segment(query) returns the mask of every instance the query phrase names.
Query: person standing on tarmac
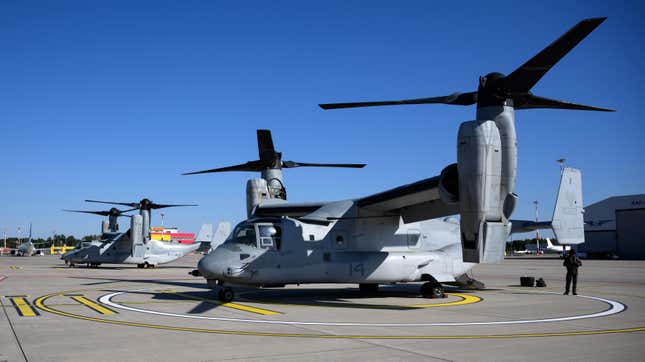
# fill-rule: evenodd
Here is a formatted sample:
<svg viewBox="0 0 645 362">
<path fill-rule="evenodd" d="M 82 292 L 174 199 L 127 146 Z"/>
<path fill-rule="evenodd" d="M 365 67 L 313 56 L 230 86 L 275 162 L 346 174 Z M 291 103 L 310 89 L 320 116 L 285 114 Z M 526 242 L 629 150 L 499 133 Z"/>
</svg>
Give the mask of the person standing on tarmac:
<svg viewBox="0 0 645 362">
<path fill-rule="evenodd" d="M 578 269 L 582 264 L 580 260 L 577 256 L 575 250 L 571 249 L 566 257 L 565 257 L 563 265 L 567 269 L 566 280 L 566 286 L 565 290 L 564 295 L 568 295 L 570 290 L 570 285 L 573 284 L 572 289 L 572 294 L 577 296 L 576 286 L 577 288 L 577 283 Z"/>
</svg>

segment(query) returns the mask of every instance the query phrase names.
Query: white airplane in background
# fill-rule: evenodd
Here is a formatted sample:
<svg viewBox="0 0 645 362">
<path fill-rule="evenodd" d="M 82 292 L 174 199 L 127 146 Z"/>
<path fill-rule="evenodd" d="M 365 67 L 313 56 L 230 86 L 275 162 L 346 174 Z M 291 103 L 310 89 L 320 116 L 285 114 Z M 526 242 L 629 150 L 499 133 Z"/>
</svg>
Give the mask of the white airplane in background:
<svg viewBox="0 0 645 362">
<path fill-rule="evenodd" d="M 558 245 L 554 245 L 550 239 L 546 237 L 546 246 L 541 245 L 539 250 L 539 254 L 562 254 L 569 251 L 571 248 L 570 246 Z M 527 244 L 525 250 L 519 250 L 512 252 L 517 255 L 538 254 L 536 246 L 533 242 L 529 244 Z"/>
<path fill-rule="evenodd" d="M 26 241 L 19 244 L 17 248 L 10 248 L 10 254 L 17 256 L 27 256 L 40 255 L 44 255 L 45 251 L 49 251 L 49 248 L 37 248 L 36 245 L 46 244 L 46 242 L 38 243 L 32 243 L 32 227 L 30 223 L 29 235 L 29 239 Z"/>
</svg>

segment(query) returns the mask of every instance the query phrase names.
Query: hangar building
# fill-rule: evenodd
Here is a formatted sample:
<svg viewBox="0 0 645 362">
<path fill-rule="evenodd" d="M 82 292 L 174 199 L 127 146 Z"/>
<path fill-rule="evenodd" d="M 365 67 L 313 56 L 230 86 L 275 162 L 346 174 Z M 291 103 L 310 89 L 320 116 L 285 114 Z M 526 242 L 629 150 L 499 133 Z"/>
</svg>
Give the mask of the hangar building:
<svg viewBox="0 0 645 362">
<path fill-rule="evenodd" d="M 636 195 L 616 196 L 608 198 L 585 207 L 584 219 L 585 223 L 585 243 L 578 246 L 577 251 L 585 253 L 589 257 L 605 257 L 616 256 L 622 259 L 645 259 L 645 193 Z"/>
</svg>

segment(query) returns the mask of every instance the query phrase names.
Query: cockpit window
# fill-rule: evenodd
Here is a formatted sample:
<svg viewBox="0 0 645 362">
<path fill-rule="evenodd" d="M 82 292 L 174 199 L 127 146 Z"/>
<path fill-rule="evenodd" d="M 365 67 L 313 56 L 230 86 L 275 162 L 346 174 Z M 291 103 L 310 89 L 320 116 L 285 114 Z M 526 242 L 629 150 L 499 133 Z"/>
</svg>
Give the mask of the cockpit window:
<svg viewBox="0 0 645 362">
<path fill-rule="evenodd" d="M 242 222 L 236 226 L 233 232 L 229 236 L 225 242 L 231 244 L 241 244 L 268 249 L 279 249 L 281 240 L 281 228 L 279 224 L 265 223 L 256 223 Z"/>
<path fill-rule="evenodd" d="M 236 228 L 234 237 L 236 243 L 254 246 L 257 244 L 256 237 L 255 228 L 253 224 L 245 224 L 239 226 L 241 227 Z"/>
</svg>

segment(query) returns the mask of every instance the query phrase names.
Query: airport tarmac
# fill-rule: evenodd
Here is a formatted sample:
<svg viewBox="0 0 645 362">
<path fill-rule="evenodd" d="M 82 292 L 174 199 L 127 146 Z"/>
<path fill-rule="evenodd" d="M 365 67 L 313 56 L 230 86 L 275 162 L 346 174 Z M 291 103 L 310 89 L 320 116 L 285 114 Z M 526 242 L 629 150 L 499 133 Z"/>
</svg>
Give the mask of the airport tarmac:
<svg viewBox="0 0 645 362">
<path fill-rule="evenodd" d="M 645 261 L 619 261 L 585 260 L 580 272 L 578 296 L 562 296 L 564 269 L 560 259 L 543 257 L 508 258 L 501 265 L 478 265 L 472 275 L 486 284 L 486 290 L 474 291 L 450 289 L 446 299 L 424 299 L 417 295 L 419 284 L 382 286 L 378 296 L 362 296 L 355 285 L 305 285 L 276 289 L 242 290 L 232 303 L 220 304 L 201 278 L 188 276 L 201 256 L 190 255 L 175 262 L 152 269 L 138 269 L 134 266 L 103 266 L 97 269 L 81 267 L 69 269 L 56 256 L 0 257 L 0 292 L 3 310 L 0 314 L 0 361 L 135 361 L 310 360 L 428 360 L 451 361 L 486 360 L 578 360 L 593 361 L 622 360 L 645 360 Z M 542 277 L 548 283 L 546 288 L 519 288 L 519 278 L 524 275 Z"/>
</svg>

